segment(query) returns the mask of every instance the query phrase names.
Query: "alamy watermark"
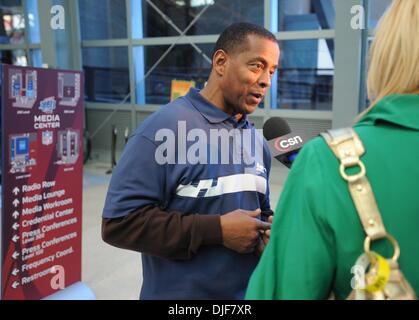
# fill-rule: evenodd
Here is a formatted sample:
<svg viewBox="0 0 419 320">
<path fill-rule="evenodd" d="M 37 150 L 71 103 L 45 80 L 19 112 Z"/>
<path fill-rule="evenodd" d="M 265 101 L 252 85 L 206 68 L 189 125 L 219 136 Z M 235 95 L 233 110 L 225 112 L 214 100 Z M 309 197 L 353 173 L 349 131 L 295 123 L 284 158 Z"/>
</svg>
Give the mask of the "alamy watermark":
<svg viewBox="0 0 419 320">
<path fill-rule="evenodd" d="M 51 267 L 50 272 L 51 273 L 55 275 L 51 278 L 50 284 L 52 289 L 55 290 L 61 290 L 65 289 L 65 270 L 63 266 L 59 265 L 54 265 L 56 266 Z"/>
<path fill-rule="evenodd" d="M 353 276 L 351 280 L 351 288 L 355 290 L 361 290 L 365 289 L 366 285 L 365 274 L 365 267 L 357 264 L 358 265 L 354 265 L 351 269 L 351 274 L 352 272 Z"/>
<path fill-rule="evenodd" d="M 176 130 L 165 128 L 159 129 L 156 133 L 154 139 L 158 146 L 155 151 L 155 160 L 159 165 L 170 164 L 187 164 L 191 165 L 202 164 L 228 164 L 252 166 L 263 163 L 264 145 L 264 140 L 260 130 L 252 129 L 234 129 L 228 130 L 224 128 L 206 130 L 199 128 L 194 128 L 187 130 L 187 125 L 186 121 L 179 121 Z"/>
<path fill-rule="evenodd" d="M 65 9 L 63 6 L 59 5 L 55 5 L 53 6 L 52 6 L 50 11 L 51 15 L 50 25 L 53 30 L 64 30 L 65 28 Z"/>
<path fill-rule="evenodd" d="M 363 30 L 366 28 L 365 21 L 366 21 L 365 16 L 365 10 L 364 6 L 360 5 L 355 5 L 351 7 L 351 13 L 352 17 L 350 23 L 352 29 L 355 30 Z"/>
</svg>

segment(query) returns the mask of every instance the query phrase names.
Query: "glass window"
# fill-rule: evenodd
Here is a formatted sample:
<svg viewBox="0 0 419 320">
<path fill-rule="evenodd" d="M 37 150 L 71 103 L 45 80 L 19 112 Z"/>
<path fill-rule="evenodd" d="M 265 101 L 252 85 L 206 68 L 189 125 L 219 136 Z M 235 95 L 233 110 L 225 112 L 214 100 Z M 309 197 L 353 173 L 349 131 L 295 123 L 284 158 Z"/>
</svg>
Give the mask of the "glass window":
<svg viewBox="0 0 419 320">
<path fill-rule="evenodd" d="M 335 25 L 335 0 L 277 0 L 278 12 L 277 21 L 278 19 L 278 31 L 294 31 L 307 30 L 330 29 L 334 29 Z"/>
<path fill-rule="evenodd" d="M 368 11 L 369 15 L 368 23 L 368 27 L 372 29 L 375 29 L 377 25 L 379 20 L 382 16 L 387 8 L 388 8 L 392 1 L 393 0 L 369 0 L 369 7 Z"/>
<path fill-rule="evenodd" d="M 237 22 L 249 22 L 263 26 L 264 24 L 264 1 L 246 0 L 152 0 L 152 3 L 159 9 L 157 10 L 145 0 L 142 0 L 142 14 L 138 14 L 138 10 L 132 13 L 143 21 L 143 37 L 153 37 L 178 36 L 179 34 L 166 20 L 161 13 L 168 17 L 183 32 L 207 4 L 209 7 L 187 32 L 188 35 L 220 34 L 228 25 Z M 134 37 L 141 37 L 141 35 L 134 32 Z"/>
<path fill-rule="evenodd" d="M 211 62 L 206 57 L 210 59 L 214 44 L 201 44 L 197 46 L 202 52 L 201 54 L 190 45 L 178 45 L 173 48 L 160 63 L 155 66 L 156 63 L 170 46 L 156 46 L 136 47 L 134 50 L 134 55 L 136 74 L 136 82 L 137 104 L 157 104 L 162 105 L 166 104 L 170 101 L 172 80 L 180 80 L 195 81 L 195 88 L 202 88 L 208 79 L 211 69 Z M 152 67 L 153 69 L 149 75 L 147 75 L 150 71 Z M 142 65 L 142 61 L 145 61 L 145 65 Z M 144 79 L 145 74 L 148 76 Z"/>
<path fill-rule="evenodd" d="M 363 79 L 361 83 L 361 90 L 364 90 L 365 96 L 365 101 L 366 102 L 362 103 L 362 97 L 361 99 L 360 108 L 360 112 L 367 108 L 370 104 L 371 102 L 368 96 L 367 80 L 368 78 L 368 63 L 366 63 L 364 67 L 365 69 L 362 75 Z M 366 48 L 366 55 L 369 57 L 372 44 L 374 37 L 368 37 L 366 43 L 365 42 Z M 367 62 L 368 58 L 364 60 Z"/>
<path fill-rule="evenodd" d="M 28 66 L 28 61 L 27 56 L 24 50 L 18 49 L 16 50 L 4 50 L 0 51 L 1 64 L 2 63 L 15 65 L 22 66 Z"/>
<path fill-rule="evenodd" d="M 30 50 L 31 62 L 31 66 L 36 67 L 42 67 L 42 53 L 40 49 L 36 49 L 34 50 Z"/>
<path fill-rule="evenodd" d="M 273 108 L 311 110 L 332 110 L 333 83 L 334 69 L 333 40 L 328 39 L 312 40 L 298 40 L 282 41 L 280 44 L 282 50 L 280 66 L 277 78 L 277 88 L 273 88 L 277 94 L 273 93 Z"/>
<path fill-rule="evenodd" d="M 128 62 L 128 49 L 123 47 L 107 48 L 96 47 L 94 48 L 85 48 L 82 50 L 83 62 L 83 67 L 85 74 L 85 88 L 86 100 L 97 102 L 107 102 L 118 103 L 122 102 L 130 92 L 130 86 Z M 129 97 L 125 102 L 130 103 Z"/>
<path fill-rule="evenodd" d="M 81 34 L 82 40 L 94 40 L 117 39 L 127 39 L 127 27 L 126 4 L 126 0 L 79 0 L 79 6 L 81 30 Z"/>
<path fill-rule="evenodd" d="M 0 26 L 0 44 L 20 44 L 24 43 L 25 39 L 25 22 L 23 10 L 22 1 L 17 0 L 13 1 L 6 1 L 2 0 L 0 3 L 0 17 L 1 21 Z"/>
</svg>

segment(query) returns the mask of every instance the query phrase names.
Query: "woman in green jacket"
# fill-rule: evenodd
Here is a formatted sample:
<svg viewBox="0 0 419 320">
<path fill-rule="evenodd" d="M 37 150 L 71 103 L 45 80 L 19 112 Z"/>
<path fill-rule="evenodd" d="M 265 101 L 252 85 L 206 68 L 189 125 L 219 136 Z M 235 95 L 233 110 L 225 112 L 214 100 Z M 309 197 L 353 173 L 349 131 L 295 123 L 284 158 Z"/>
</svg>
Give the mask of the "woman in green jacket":
<svg viewBox="0 0 419 320">
<path fill-rule="evenodd" d="M 351 281 L 355 276 L 351 271 L 358 257 L 363 253 L 365 233 L 348 189 L 347 183 L 339 174 L 339 162 L 324 140 L 319 137 L 304 146 L 292 167 L 276 210 L 269 243 L 250 281 L 246 295 L 246 299 L 327 299 L 333 292 L 336 299 L 346 299 L 352 290 Z M 364 144 L 366 152 L 362 157 L 384 224 L 388 232 L 397 239 L 401 252 L 399 263 L 401 270 L 415 292 L 419 294 L 419 59 L 419 44 L 416 33 L 419 28 L 419 0 L 395 0 L 380 22 L 371 51 L 368 81 L 368 94 L 373 103 L 360 117 L 354 128 Z M 374 243 L 373 249 L 382 256 L 391 257 L 393 248 L 388 241 L 380 240 Z"/>
</svg>

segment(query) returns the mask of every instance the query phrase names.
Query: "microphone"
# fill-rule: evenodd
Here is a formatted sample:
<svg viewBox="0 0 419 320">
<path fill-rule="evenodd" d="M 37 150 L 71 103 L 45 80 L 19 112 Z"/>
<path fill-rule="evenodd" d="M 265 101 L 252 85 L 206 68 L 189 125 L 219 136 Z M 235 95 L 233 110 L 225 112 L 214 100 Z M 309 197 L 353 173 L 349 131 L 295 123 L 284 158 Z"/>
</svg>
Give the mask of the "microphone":
<svg viewBox="0 0 419 320">
<path fill-rule="evenodd" d="M 292 133 L 292 132 L 287 122 L 283 119 L 279 117 L 272 117 L 266 121 L 263 127 L 263 134 L 265 138 L 268 142 L 273 157 L 289 168 L 291 168 L 293 161 L 297 158 L 298 152 L 302 147 L 305 144 L 306 140 L 301 134 Z"/>
</svg>

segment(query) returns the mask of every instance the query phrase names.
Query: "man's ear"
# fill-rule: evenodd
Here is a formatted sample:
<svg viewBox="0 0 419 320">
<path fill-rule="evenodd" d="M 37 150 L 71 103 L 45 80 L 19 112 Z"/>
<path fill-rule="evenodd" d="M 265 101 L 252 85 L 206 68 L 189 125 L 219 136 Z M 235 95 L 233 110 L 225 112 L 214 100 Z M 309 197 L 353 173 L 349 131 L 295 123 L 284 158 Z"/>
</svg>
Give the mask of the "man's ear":
<svg viewBox="0 0 419 320">
<path fill-rule="evenodd" d="M 225 72 L 226 65 L 228 60 L 228 56 L 226 52 L 223 50 L 221 49 L 216 51 L 213 57 L 213 68 L 215 72 L 218 76 L 223 76 Z"/>
</svg>

